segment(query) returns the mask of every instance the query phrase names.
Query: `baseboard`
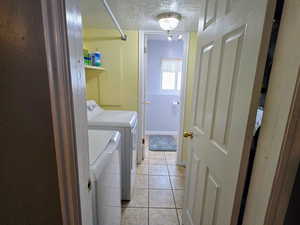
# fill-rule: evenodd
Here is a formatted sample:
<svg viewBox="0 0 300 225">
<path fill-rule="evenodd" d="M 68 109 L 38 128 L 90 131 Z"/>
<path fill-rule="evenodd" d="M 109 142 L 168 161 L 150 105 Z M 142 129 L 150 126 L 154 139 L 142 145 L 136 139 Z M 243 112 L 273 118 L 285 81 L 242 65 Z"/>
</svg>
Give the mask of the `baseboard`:
<svg viewBox="0 0 300 225">
<path fill-rule="evenodd" d="M 147 135 L 171 135 L 175 136 L 179 134 L 178 133 L 177 131 L 158 131 L 146 130 L 145 133 Z"/>
<path fill-rule="evenodd" d="M 186 166 L 186 162 L 184 161 L 178 161 L 175 163 L 179 166 L 187 167 Z"/>
</svg>

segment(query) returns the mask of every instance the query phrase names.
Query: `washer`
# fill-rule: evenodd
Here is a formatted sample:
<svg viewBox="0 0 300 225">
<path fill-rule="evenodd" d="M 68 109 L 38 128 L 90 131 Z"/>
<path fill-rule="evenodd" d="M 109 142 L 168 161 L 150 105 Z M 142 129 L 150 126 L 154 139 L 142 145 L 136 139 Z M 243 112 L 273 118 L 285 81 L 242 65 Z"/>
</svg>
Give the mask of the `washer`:
<svg viewBox="0 0 300 225">
<path fill-rule="evenodd" d="M 137 157 L 137 123 L 137 113 L 132 111 L 124 111 L 104 110 L 92 100 L 87 102 L 87 107 L 88 125 L 89 129 L 112 130 L 118 130 L 121 134 L 121 183 L 122 191 L 122 200 L 131 200 L 132 192 L 133 192 L 136 173 Z"/>
<path fill-rule="evenodd" d="M 120 225 L 121 221 L 121 188 L 120 165 L 120 151 L 121 147 L 120 138 L 120 132 L 115 131 L 88 130 L 89 142 L 90 173 L 91 179 L 91 188 L 93 208 L 93 224 L 98 225 Z"/>
</svg>

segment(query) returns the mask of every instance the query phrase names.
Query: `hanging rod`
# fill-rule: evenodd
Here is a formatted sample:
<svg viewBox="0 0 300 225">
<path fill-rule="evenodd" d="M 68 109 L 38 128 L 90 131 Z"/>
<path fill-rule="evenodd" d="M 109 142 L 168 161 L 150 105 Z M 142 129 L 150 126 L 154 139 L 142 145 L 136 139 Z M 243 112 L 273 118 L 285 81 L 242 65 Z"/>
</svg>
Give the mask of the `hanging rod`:
<svg viewBox="0 0 300 225">
<path fill-rule="evenodd" d="M 121 35 L 121 40 L 122 40 L 126 41 L 127 39 L 127 35 L 124 33 L 117 20 L 110 8 L 110 7 L 106 1 L 107 0 L 103 0 L 103 3 L 108 12 L 117 28 Z"/>
</svg>

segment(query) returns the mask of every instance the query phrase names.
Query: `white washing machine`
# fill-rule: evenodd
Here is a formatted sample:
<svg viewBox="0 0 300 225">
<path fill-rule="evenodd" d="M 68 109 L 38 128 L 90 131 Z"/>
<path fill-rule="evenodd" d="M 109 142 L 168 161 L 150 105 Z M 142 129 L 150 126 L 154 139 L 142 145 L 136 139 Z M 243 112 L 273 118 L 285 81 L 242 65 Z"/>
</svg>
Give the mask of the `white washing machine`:
<svg viewBox="0 0 300 225">
<path fill-rule="evenodd" d="M 93 208 L 93 225 L 120 225 L 121 221 L 121 199 L 120 154 L 121 145 L 120 140 L 120 133 L 116 131 L 88 130 L 89 142 L 90 169 L 91 183 L 91 188 Z"/>
<path fill-rule="evenodd" d="M 118 130 L 121 134 L 121 178 L 122 196 L 122 200 L 131 200 L 131 196 L 133 191 L 136 173 L 137 157 L 137 132 L 138 126 L 137 117 L 137 113 L 132 111 L 126 111 L 104 110 L 95 103 L 97 102 L 90 100 L 92 101 L 87 101 L 87 105 L 88 125 L 89 129 L 112 130 Z"/>
</svg>

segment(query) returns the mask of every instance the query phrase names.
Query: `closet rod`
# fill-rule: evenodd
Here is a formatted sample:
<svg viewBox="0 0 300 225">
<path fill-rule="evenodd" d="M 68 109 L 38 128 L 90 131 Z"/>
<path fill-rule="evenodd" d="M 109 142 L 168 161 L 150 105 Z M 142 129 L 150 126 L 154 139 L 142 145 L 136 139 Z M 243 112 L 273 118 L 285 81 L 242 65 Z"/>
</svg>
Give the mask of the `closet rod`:
<svg viewBox="0 0 300 225">
<path fill-rule="evenodd" d="M 106 1 L 107 0 L 103 0 L 103 3 L 105 7 L 110 15 L 113 21 L 121 35 L 121 40 L 122 40 L 126 41 L 127 39 L 127 35 L 124 33 L 117 20 L 110 8 L 110 7 Z"/>
</svg>

